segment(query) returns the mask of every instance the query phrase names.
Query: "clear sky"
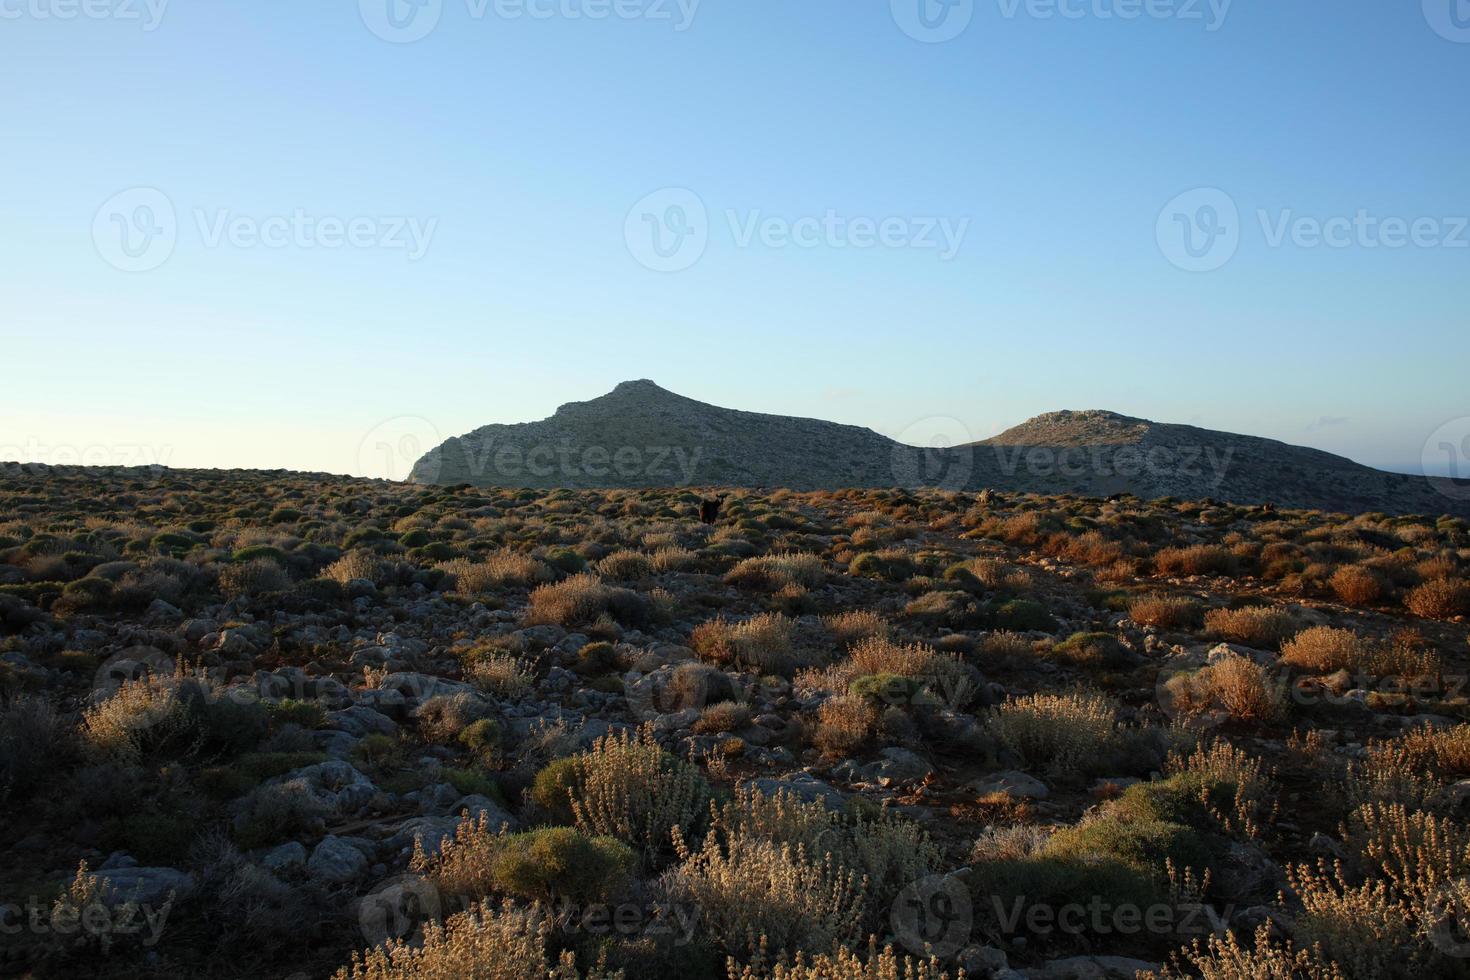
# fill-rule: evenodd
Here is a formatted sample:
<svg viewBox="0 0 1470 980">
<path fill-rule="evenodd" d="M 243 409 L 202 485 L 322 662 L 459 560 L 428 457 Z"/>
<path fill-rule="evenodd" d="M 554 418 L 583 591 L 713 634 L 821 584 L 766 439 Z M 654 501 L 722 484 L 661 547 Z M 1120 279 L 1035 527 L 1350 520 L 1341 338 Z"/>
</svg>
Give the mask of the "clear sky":
<svg viewBox="0 0 1470 980">
<path fill-rule="evenodd" d="M 859 424 L 918 441 L 937 428 L 985 437 L 1045 410 L 1088 407 L 1280 438 L 1393 469 L 1418 470 L 1426 440 L 1470 437 L 1470 114 L 1470 5 L 1461 0 L 866 0 L 0 0 L 0 457 L 375 472 L 378 443 L 406 446 L 492 422 L 528 421 L 637 377 L 715 404 Z"/>
</svg>

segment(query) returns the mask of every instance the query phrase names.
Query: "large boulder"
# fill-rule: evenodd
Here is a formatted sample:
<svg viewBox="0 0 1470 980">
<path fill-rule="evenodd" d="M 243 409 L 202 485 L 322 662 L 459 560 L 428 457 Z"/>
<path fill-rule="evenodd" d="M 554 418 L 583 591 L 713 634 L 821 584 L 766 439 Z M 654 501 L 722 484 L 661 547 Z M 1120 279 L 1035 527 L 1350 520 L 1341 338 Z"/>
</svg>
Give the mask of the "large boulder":
<svg viewBox="0 0 1470 980">
<path fill-rule="evenodd" d="M 365 874 L 371 863 L 362 849 L 346 838 L 328 835 L 315 847 L 306 865 L 306 872 L 314 879 L 330 884 L 343 884 L 353 881 Z"/>
</svg>

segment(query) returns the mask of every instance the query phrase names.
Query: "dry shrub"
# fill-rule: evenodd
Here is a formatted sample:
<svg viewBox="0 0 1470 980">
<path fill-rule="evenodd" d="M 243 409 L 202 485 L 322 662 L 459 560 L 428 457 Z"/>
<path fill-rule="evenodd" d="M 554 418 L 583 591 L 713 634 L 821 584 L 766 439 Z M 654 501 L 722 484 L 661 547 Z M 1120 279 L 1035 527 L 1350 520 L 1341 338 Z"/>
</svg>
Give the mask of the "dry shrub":
<svg viewBox="0 0 1470 980">
<path fill-rule="evenodd" d="M 1190 598 L 1161 595 L 1139 597 L 1130 604 L 1128 614 L 1133 621 L 1142 625 L 1165 629 L 1185 629 L 1198 626 L 1202 616 L 1202 607 L 1198 601 Z"/>
<path fill-rule="evenodd" d="M 1055 546 L 1047 549 L 1068 561 L 1093 567 L 1102 568 L 1114 565 L 1126 557 L 1125 549 L 1120 542 L 1107 539 L 1099 531 L 1088 531 L 1079 536 L 1060 536 Z"/>
<path fill-rule="evenodd" d="M 322 576 L 344 585 L 355 580 L 365 580 L 378 584 L 382 581 L 384 573 L 383 562 L 371 551 L 358 549 L 349 552 L 325 568 Z"/>
<path fill-rule="evenodd" d="M 50 702 L 39 697 L 0 698 L 0 803 L 25 797 L 75 752 L 75 733 L 71 725 Z"/>
<path fill-rule="evenodd" d="M 622 971 L 608 972 L 602 962 L 585 974 L 578 970 L 573 952 L 565 951 L 553 962 L 547 949 L 554 927 L 553 915 L 537 906 L 519 911 L 508 901 L 498 908 L 487 901 L 449 917 L 442 925 L 432 922 L 425 924 L 421 944 L 395 940 L 353 955 L 351 965 L 338 971 L 332 980 L 624 980 Z"/>
<path fill-rule="evenodd" d="M 850 610 L 841 613 L 823 617 L 822 621 L 839 646 L 849 648 L 859 641 L 874 637 L 884 638 L 888 635 L 890 628 L 888 622 L 875 612 L 867 610 Z"/>
<path fill-rule="evenodd" d="M 1461 821 L 1421 811 L 1411 811 L 1400 803 L 1373 802 L 1362 805 L 1351 815 L 1344 836 L 1376 874 L 1388 881 L 1399 894 L 1415 902 L 1427 902 L 1438 890 L 1470 874 L 1470 832 Z"/>
<path fill-rule="evenodd" d="M 460 732 L 474 722 L 490 716 L 493 712 L 491 705 L 478 696 L 462 691 L 452 694 L 435 696 L 425 700 L 416 711 L 419 733 L 431 743 L 448 744 L 456 740 Z"/>
<path fill-rule="evenodd" d="M 1032 590 L 1033 584 L 1030 574 L 1027 570 L 1010 566 L 997 559 L 974 559 L 965 566 L 971 574 L 989 589 L 1019 594 L 1023 594 Z"/>
<path fill-rule="evenodd" d="M 1255 648 L 1275 649 L 1296 631 L 1296 624 L 1288 613 L 1280 609 L 1261 606 L 1253 606 L 1237 609 L 1213 609 L 1205 615 L 1205 627 L 1207 632 L 1217 637 Z"/>
<path fill-rule="evenodd" d="M 452 837 L 441 840 L 437 854 L 427 851 L 421 838 L 416 839 L 410 867 L 445 895 L 481 899 L 496 891 L 524 898 L 549 901 L 561 899 L 603 900 L 621 891 L 634 856 L 626 844 L 607 837 L 589 838 L 571 827 L 546 827 L 512 835 L 505 827 L 491 828 L 486 811 L 473 818 L 465 811 Z"/>
<path fill-rule="evenodd" d="M 1236 720 L 1270 723 L 1281 720 L 1287 714 L 1283 692 L 1271 684 L 1266 670 L 1248 658 L 1232 654 L 1193 673 L 1177 675 L 1166 680 L 1164 691 L 1174 716 L 1185 723 L 1208 718 L 1217 711 Z"/>
<path fill-rule="evenodd" d="M 549 580 L 552 576 L 551 568 L 532 556 L 507 550 L 501 550 L 488 555 L 480 562 L 457 559 L 441 563 L 437 567 L 446 573 L 448 590 L 464 595 L 480 595 L 505 586 L 524 586 Z"/>
<path fill-rule="evenodd" d="M 1120 745 L 1122 736 L 1116 723 L 1118 705 L 1111 699 L 1099 694 L 1078 692 L 1060 695 L 1037 694 L 1011 699 L 995 709 L 988 721 L 989 731 L 1007 748 L 1021 756 L 1028 766 L 1044 768 L 1052 772 L 1087 770 L 1090 762 L 1113 754 Z"/>
<path fill-rule="evenodd" d="M 506 654 L 487 653 L 467 660 L 463 666 L 464 677 L 481 689 L 502 697 L 516 698 L 530 690 L 534 682 L 532 663 L 525 658 Z"/>
<path fill-rule="evenodd" d="M 818 710 L 813 743 L 830 756 L 850 756 L 865 744 L 872 735 L 878 720 L 878 710 L 867 699 L 856 695 L 841 694 L 823 702 Z"/>
<path fill-rule="evenodd" d="M 1018 633 L 1007 631 L 997 631 L 988 635 L 981 641 L 980 650 L 985 658 L 998 660 L 1003 659 L 1025 660 L 1033 654 L 1032 642 Z"/>
<path fill-rule="evenodd" d="M 908 884 L 935 872 L 943 864 L 944 852 L 916 822 L 884 813 L 874 816 L 859 815 L 849 818 L 829 807 L 824 800 L 803 800 L 785 789 L 767 796 L 749 785 L 737 787 L 734 799 L 724 804 L 714 818 L 715 825 L 749 837 L 758 837 L 777 845 L 802 846 L 809 855 L 830 854 L 842 867 L 865 876 L 869 908 L 876 912 L 884 911 L 901 889 Z"/>
<path fill-rule="evenodd" d="M 85 710 L 82 716 L 81 735 L 86 746 L 99 756 L 130 762 L 138 761 L 146 746 L 167 743 L 190 737 L 191 722 L 186 688 L 187 676 L 181 667 L 174 675 L 149 674 L 133 680 L 124 680 L 115 692 L 99 703 Z"/>
<path fill-rule="evenodd" d="M 1313 672 L 1329 673 L 1344 670 L 1357 674 L 1366 674 L 1376 678 L 1402 678 L 1407 680 L 1438 676 L 1443 666 L 1438 654 L 1422 645 L 1422 639 L 1412 632 L 1400 631 L 1387 643 L 1369 642 L 1348 630 L 1322 626 L 1304 630 L 1282 646 L 1282 663 Z"/>
<path fill-rule="evenodd" d="M 1159 574 L 1169 576 L 1221 575 L 1233 575 L 1237 567 L 1237 558 L 1228 550 L 1219 546 L 1199 544 L 1186 547 L 1173 547 L 1160 550 L 1154 557 L 1155 567 Z"/>
<path fill-rule="evenodd" d="M 1449 728 L 1415 727 L 1396 740 L 1420 765 L 1432 768 L 1437 773 L 1446 778 L 1462 778 L 1470 775 L 1470 725 L 1462 724 Z"/>
<path fill-rule="evenodd" d="M 783 953 L 805 948 L 831 948 L 836 944 L 849 944 L 857 938 L 866 910 L 865 879 L 839 865 L 831 854 L 810 855 L 803 845 L 780 844 L 727 827 L 715 827 L 697 851 L 687 847 L 681 835 L 676 835 L 676 849 L 682 862 L 661 879 L 662 890 L 675 901 L 686 902 L 700 910 L 700 921 L 707 934 L 727 952 L 746 955 L 764 946 Z"/>
<path fill-rule="evenodd" d="M 687 549 L 674 546 L 658 547 L 653 553 L 652 560 L 653 569 L 659 573 L 677 572 L 687 568 L 693 564 L 696 559 L 695 553 Z"/>
<path fill-rule="evenodd" d="M 634 735 L 626 731 L 600 737 L 589 751 L 553 765 L 565 767 L 556 779 L 538 778 L 535 790 L 538 804 L 569 806 L 576 827 L 589 836 L 613 836 L 654 857 L 670 846 L 674 829 L 687 833 L 702 820 L 711 791 L 696 768 L 662 750 L 647 728 Z"/>
<path fill-rule="evenodd" d="M 1381 600 L 1387 591 L 1386 585 L 1380 577 L 1370 569 L 1360 565 L 1345 565 L 1338 568 L 1329 579 L 1329 584 L 1333 592 L 1342 603 L 1352 606 L 1369 606 Z"/>
<path fill-rule="evenodd" d="M 724 582 L 737 587 L 768 591 L 774 591 L 793 585 L 797 585 L 809 588 L 820 584 L 825 576 L 825 565 L 820 557 L 812 554 L 795 553 L 747 558 L 725 575 Z"/>
<path fill-rule="evenodd" d="M 1404 598 L 1404 605 L 1411 612 L 1423 618 L 1447 620 L 1460 616 L 1470 615 L 1470 584 L 1445 578 L 1427 581 L 1409 591 Z"/>
<path fill-rule="evenodd" d="M 1301 631 L 1281 647 L 1281 658 L 1283 663 L 1306 670 L 1329 673 L 1344 669 L 1352 671 L 1361 669 L 1372 659 L 1369 644 L 1350 630 L 1320 626 Z"/>
<path fill-rule="evenodd" d="M 654 564 L 650 556 L 638 551 L 625 549 L 612 552 L 600 560 L 596 565 L 596 572 L 608 579 L 622 581 L 636 581 L 647 577 L 653 572 Z"/>
<path fill-rule="evenodd" d="M 699 734 L 721 734 L 735 731 L 746 726 L 750 722 L 751 715 L 749 707 L 741 703 L 732 701 L 723 701 L 711 705 L 704 709 L 693 726 L 693 731 Z"/>
<path fill-rule="evenodd" d="M 227 597 L 254 596 L 284 591 L 290 588 L 291 582 L 289 574 L 273 560 L 268 558 L 257 558 L 238 564 L 226 566 L 220 570 L 219 583 L 221 593 Z"/>
<path fill-rule="evenodd" d="M 722 617 L 701 624 L 691 633 L 691 646 L 702 659 L 721 666 L 736 666 L 762 673 L 784 673 L 793 666 L 792 641 L 794 622 L 782 614 L 764 613 L 743 621 L 731 622 Z"/>
<path fill-rule="evenodd" d="M 1227 832 L 1242 832 L 1252 836 L 1259 836 L 1262 821 L 1274 817 L 1278 792 L 1273 772 L 1261 760 L 1221 739 L 1205 744 L 1197 745 L 1190 753 L 1172 752 L 1165 764 L 1168 776 L 1183 776 L 1199 785 L 1206 808 Z M 1229 799 L 1214 798 L 1221 792 L 1229 793 Z"/>
<path fill-rule="evenodd" d="M 833 666 L 824 679 L 834 685 L 833 690 L 846 691 L 853 680 L 863 676 L 892 675 L 918 681 L 929 694 L 955 708 L 962 708 L 972 700 L 978 688 L 976 674 L 958 657 L 919 643 L 904 645 L 883 636 L 873 636 L 857 642 L 848 660 Z"/>
<path fill-rule="evenodd" d="M 1349 976 L 1369 978 L 1408 977 L 1420 975 L 1434 959 L 1423 934 L 1424 917 L 1419 909 L 1395 894 L 1388 883 L 1372 879 L 1353 885 L 1339 864 L 1329 868 L 1324 861 L 1315 866 L 1287 866 L 1287 878 L 1304 911 L 1296 920 L 1297 938 L 1321 947 L 1331 959 L 1345 968 Z"/>
<path fill-rule="evenodd" d="M 733 958 L 728 961 L 728 980 L 950 980 L 951 975 L 941 969 L 938 961 L 932 958 L 928 961 L 896 954 L 891 945 L 878 950 L 876 937 L 871 936 L 866 961 L 854 951 L 839 947 L 832 952 L 811 956 L 799 951 L 793 961 L 768 964 L 764 955 L 757 955 L 751 963 L 742 967 Z"/>
<path fill-rule="evenodd" d="M 1346 771 L 1346 790 L 1349 800 L 1360 804 L 1378 801 L 1403 803 L 1411 807 L 1432 809 L 1445 806 L 1446 797 L 1432 758 L 1421 745 L 1414 744 L 1405 738 L 1371 741 L 1361 758 L 1352 762 Z"/>
<path fill-rule="evenodd" d="M 569 577 L 559 582 L 540 585 L 530 593 L 530 604 L 525 615 L 526 625 L 588 626 L 607 613 L 620 622 L 636 622 L 647 615 L 648 602 L 630 590 L 609 586 L 593 573 L 584 572 Z"/>
<path fill-rule="evenodd" d="M 1212 935 L 1203 942 L 1195 939 L 1188 951 L 1174 954 L 1169 965 L 1160 972 L 1139 973 L 1139 980 L 1181 980 L 1198 977 L 1202 980 L 1351 980 L 1337 965 L 1326 958 L 1320 947 L 1296 948 L 1290 943 L 1279 944 L 1272 934 L 1272 925 L 1264 922 L 1256 931 L 1253 944 L 1243 943 L 1232 930 L 1222 936 Z"/>
</svg>

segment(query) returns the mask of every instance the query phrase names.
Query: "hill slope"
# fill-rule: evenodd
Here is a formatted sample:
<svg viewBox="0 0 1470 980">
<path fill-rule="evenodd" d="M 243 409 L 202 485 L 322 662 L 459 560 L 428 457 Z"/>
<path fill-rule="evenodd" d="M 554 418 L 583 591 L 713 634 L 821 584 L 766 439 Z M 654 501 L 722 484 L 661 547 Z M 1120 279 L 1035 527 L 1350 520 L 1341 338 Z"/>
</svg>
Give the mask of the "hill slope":
<svg viewBox="0 0 1470 980">
<path fill-rule="evenodd" d="M 829 422 L 720 408 L 669 392 L 649 380 L 626 381 L 601 398 L 562 405 L 552 417 L 538 422 L 486 426 L 446 442 L 420 459 L 409 476 L 413 482 L 538 487 L 625 487 L 685 485 L 733 485 L 817 489 L 829 487 L 891 485 L 889 458 L 894 442 L 868 429 Z"/>
<path fill-rule="evenodd" d="M 1464 513 L 1465 505 L 1441 496 L 1424 479 L 1379 471 L 1329 453 L 1267 439 L 1132 418 L 1105 411 L 1061 411 L 1039 416 L 991 439 L 949 449 L 908 447 L 866 428 L 717 407 L 669 392 L 648 380 L 623 382 L 602 398 L 562 405 L 552 417 L 537 422 L 486 426 L 446 441 L 417 461 L 409 479 L 419 483 L 527 487 L 759 486 L 804 489 L 907 486 L 1089 494 L 1133 493 L 1141 497 L 1215 498 L 1241 503 L 1353 512 Z"/>
<path fill-rule="evenodd" d="M 1211 497 L 1241 503 L 1273 503 L 1279 506 L 1353 512 L 1371 511 L 1435 513 L 1456 511 L 1457 503 L 1439 494 L 1422 478 L 1379 471 L 1334 454 L 1264 438 L 1133 418 L 1103 410 L 1048 412 L 972 447 L 992 457 L 991 462 L 1020 460 L 1019 472 L 1008 485 L 1033 489 L 1064 487 L 1093 494 L 1131 492 L 1146 498 L 1173 496 L 1188 499 Z M 1043 471 L 1049 458 L 1055 460 L 1055 474 L 1027 472 L 1026 458 L 1034 451 Z"/>
</svg>

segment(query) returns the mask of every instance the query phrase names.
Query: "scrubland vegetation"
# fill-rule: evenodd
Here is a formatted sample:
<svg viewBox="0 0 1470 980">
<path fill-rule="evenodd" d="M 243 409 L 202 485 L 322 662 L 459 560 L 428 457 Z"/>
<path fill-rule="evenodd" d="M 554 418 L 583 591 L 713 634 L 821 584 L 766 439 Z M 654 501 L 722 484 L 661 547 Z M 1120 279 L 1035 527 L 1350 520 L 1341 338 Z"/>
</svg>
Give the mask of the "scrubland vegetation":
<svg viewBox="0 0 1470 980">
<path fill-rule="evenodd" d="M 1465 977 L 1470 966 L 1470 703 L 1466 693 L 1470 528 L 1460 519 L 1273 511 L 1206 502 L 875 490 L 812 493 L 731 491 L 714 527 L 698 522 L 699 494 L 688 490 L 556 491 L 411 486 L 282 474 L 103 471 L 0 476 L 0 972 L 37 976 L 742 980 L 1165 977 L 1254 980 Z"/>
</svg>

